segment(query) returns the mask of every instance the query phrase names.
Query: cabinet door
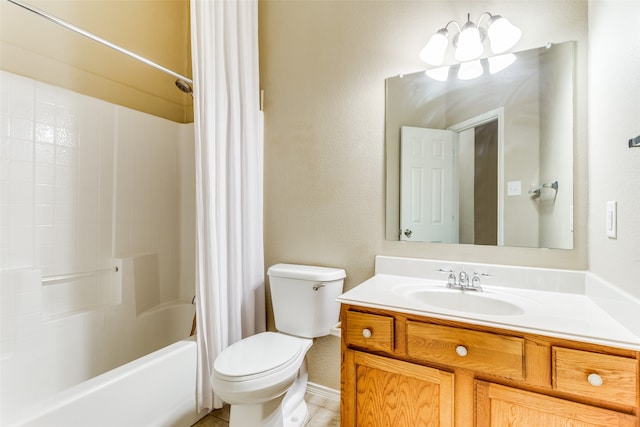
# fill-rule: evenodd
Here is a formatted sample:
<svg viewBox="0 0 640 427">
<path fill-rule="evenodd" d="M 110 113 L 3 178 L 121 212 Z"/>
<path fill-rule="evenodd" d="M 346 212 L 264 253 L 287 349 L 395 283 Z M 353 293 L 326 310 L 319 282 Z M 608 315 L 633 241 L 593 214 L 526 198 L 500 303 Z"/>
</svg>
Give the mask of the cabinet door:
<svg viewBox="0 0 640 427">
<path fill-rule="evenodd" d="M 563 427 L 567 426 L 588 427 L 638 427 L 638 421 L 636 417 L 614 411 L 520 390 L 486 382 L 476 381 L 476 427 L 504 427 L 508 426 L 527 427 Z"/>
<path fill-rule="evenodd" d="M 352 427 L 453 427 L 453 392 L 454 378 L 453 374 L 418 365 L 351 350 L 346 350 L 345 355 L 345 367 L 343 381 L 343 392 L 342 425 Z"/>
</svg>

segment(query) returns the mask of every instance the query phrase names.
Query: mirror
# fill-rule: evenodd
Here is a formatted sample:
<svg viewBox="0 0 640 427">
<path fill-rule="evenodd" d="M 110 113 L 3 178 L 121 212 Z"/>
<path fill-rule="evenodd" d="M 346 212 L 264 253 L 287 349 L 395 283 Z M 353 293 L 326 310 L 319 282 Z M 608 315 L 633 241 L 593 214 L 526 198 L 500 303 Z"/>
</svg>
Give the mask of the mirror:
<svg viewBox="0 0 640 427">
<path fill-rule="evenodd" d="M 421 72 L 388 78 L 386 82 L 386 152 L 387 174 L 386 239 L 393 240 L 568 249 L 573 248 L 573 147 L 575 42 L 566 42 L 516 53 L 514 62 L 504 69 L 491 75 L 489 59 L 482 59 L 483 74 L 475 79 L 461 80 L 458 76 L 460 65 L 450 66 L 447 81 L 438 81 Z"/>
</svg>

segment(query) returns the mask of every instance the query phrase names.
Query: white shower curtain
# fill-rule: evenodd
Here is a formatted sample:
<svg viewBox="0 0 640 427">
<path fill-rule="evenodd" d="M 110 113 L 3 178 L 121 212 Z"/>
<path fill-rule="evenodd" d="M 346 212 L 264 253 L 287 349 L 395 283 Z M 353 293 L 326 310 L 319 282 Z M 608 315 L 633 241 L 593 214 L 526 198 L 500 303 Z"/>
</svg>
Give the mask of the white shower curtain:
<svg viewBox="0 0 640 427">
<path fill-rule="evenodd" d="M 210 380 L 215 358 L 223 349 L 242 338 L 265 330 L 262 179 L 263 175 L 263 119 L 259 103 L 258 44 L 258 0 L 191 0 L 191 36 L 193 65 L 196 168 L 197 273 L 196 278 L 198 366 L 197 387 L 198 410 L 218 408 L 222 406 L 221 400 L 214 396 Z"/>
</svg>

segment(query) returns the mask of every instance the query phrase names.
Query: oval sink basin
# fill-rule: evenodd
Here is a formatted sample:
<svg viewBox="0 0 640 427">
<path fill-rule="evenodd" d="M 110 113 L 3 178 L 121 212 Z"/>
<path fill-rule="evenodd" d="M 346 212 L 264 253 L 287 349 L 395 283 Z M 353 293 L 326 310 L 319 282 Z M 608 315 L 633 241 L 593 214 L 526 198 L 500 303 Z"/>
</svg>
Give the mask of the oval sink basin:
<svg viewBox="0 0 640 427">
<path fill-rule="evenodd" d="M 426 290 L 414 290 L 407 293 L 406 296 L 427 305 L 440 308 L 462 312 L 493 315 L 519 315 L 524 314 L 524 310 L 519 306 L 510 302 L 499 299 L 473 291 L 463 291 L 447 289 L 436 289 Z"/>
</svg>

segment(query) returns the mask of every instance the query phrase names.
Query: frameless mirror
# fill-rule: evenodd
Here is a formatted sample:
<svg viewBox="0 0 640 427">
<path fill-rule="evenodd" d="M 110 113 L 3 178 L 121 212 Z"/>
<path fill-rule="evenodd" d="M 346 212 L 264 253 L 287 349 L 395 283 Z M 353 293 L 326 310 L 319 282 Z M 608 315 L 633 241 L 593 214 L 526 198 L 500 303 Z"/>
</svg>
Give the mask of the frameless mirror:
<svg viewBox="0 0 640 427">
<path fill-rule="evenodd" d="M 386 82 L 386 145 L 387 179 L 386 236 L 388 240 L 571 249 L 573 245 L 573 149 L 575 42 L 567 42 L 515 53 L 515 61 L 498 72 L 491 58 L 483 59 L 476 64 L 480 77 L 464 80 L 464 74 L 471 71 L 456 65 L 444 70 L 446 81 L 437 80 L 422 72 L 388 78 Z"/>
</svg>

